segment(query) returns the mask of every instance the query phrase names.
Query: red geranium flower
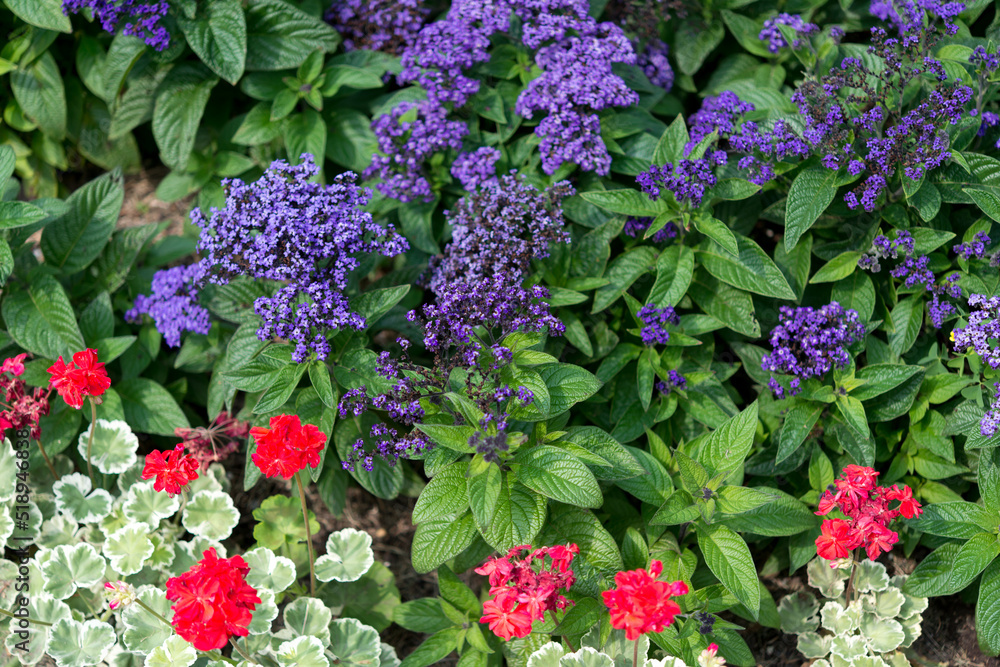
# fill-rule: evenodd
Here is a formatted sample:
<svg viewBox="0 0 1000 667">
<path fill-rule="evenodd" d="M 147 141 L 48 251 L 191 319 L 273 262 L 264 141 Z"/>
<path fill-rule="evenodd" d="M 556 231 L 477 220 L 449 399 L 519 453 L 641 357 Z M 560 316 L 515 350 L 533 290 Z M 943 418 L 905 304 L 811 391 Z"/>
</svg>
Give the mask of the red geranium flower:
<svg viewBox="0 0 1000 667">
<path fill-rule="evenodd" d="M 162 451 L 154 451 L 146 456 L 142 479 L 148 480 L 155 477 L 154 490 L 158 491 L 166 491 L 168 495 L 173 496 L 181 492 L 181 488 L 199 477 L 199 465 L 197 460 L 192 456 L 184 454 L 184 445 L 178 444 L 175 449 L 167 452 L 165 457 Z"/>
<path fill-rule="evenodd" d="M 240 555 L 220 560 L 214 548 L 210 548 L 203 553 L 203 559 L 197 563 L 186 573 L 169 579 L 166 584 L 166 598 L 176 603 L 171 607 L 173 613 L 172 624 L 179 636 L 193 645 L 196 650 L 207 651 L 223 648 L 232 636 L 247 636 L 252 613 L 261 601 L 256 590 L 244 580 L 250 568 Z"/>
<path fill-rule="evenodd" d="M 486 600 L 483 604 L 484 613 L 480 620 L 481 623 L 487 623 L 490 630 L 497 636 L 507 640 L 515 637 L 522 638 L 530 634 L 533 622 L 525 604 L 519 604 L 514 592 L 510 590 L 498 594 L 495 599 Z"/>
<path fill-rule="evenodd" d="M 611 624 L 613 628 L 625 630 L 627 640 L 634 641 L 647 632 L 661 632 L 672 623 L 681 610 L 678 604 L 669 597 L 673 595 L 686 595 L 689 590 L 686 584 L 681 581 L 670 583 L 656 580 L 662 571 L 662 562 L 653 560 L 649 570 L 640 569 L 617 573 L 615 577 L 616 589 L 602 592 L 602 597 L 610 612 Z"/>
<path fill-rule="evenodd" d="M 266 477 L 280 476 L 289 480 L 300 470 L 307 466 L 315 468 L 320 464 L 320 453 L 326 444 L 326 435 L 315 426 L 310 424 L 302 425 L 297 415 L 278 415 L 270 419 L 270 428 L 255 427 L 250 430 L 250 435 L 257 441 L 257 449 L 251 458 Z"/>
<path fill-rule="evenodd" d="M 899 511 L 902 516 L 907 519 L 918 517 L 922 514 L 922 509 L 920 503 L 913 498 L 911 487 L 905 486 L 900 490 L 897 485 L 893 485 L 886 495 L 887 500 L 900 500 Z"/>
<path fill-rule="evenodd" d="M 857 545 L 851 529 L 851 525 L 846 521 L 838 519 L 823 520 L 821 527 L 821 535 L 816 540 L 817 554 L 821 557 L 828 560 L 835 560 L 847 557 L 850 551 L 854 549 Z"/>
<path fill-rule="evenodd" d="M 5 359 L 0 367 L 0 373 L 11 373 L 13 376 L 18 377 L 23 374 L 25 367 L 23 362 L 28 354 L 23 353 L 12 358 Z"/>
<path fill-rule="evenodd" d="M 77 409 L 82 408 L 84 396 L 91 396 L 95 402 L 100 403 L 100 396 L 112 385 L 103 363 L 98 361 L 96 350 L 88 349 L 73 354 L 73 362 L 66 365 L 61 355 L 52 366 L 47 369 L 51 376 L 49 385 L 51 389 L 55 389 L 68 405 Z"/>
</svg>

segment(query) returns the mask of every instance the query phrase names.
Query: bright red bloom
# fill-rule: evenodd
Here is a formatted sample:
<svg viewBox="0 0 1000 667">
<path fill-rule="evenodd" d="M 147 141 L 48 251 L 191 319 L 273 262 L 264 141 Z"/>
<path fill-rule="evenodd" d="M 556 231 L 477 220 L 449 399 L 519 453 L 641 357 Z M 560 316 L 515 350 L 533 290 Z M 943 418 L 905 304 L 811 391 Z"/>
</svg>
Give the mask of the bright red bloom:
<svg viewBox="0 0 1000 667">
<path fill-rule="evenodd" d="M 320 464 L 320 454 L 326 443 L 326 435 L 315 426 L 310 424 L 302 425 L 297 415 L 278 415 L 270 419 L 270 428 L 255 427 L 250 430 L 250 435 L 257 441 L 257 448 L 251 458 L 266 477 L 280 476 L 288 480 L 307 466 L 315 468 Z"/>
<path fill-rule="evenodd" d="M 835 560 L 847 557 L 850 552 L 857 546 L 855 537 L 853 536 L 850 523 L 839 519 L 823 520 L 821 527 L 821 535 L 816 540 L 817 554 L 821 557 L 828 560 Z"/>
<path fill-rule="evenodd" d="M 26 383 L 18 377 L 23 374 L 25 368 L 23 362 L 27 355 L 23 353 L 14 357 L 4 360 L 0 368 L 0 420 L 0 432 L 7 429 L 29 429 L 31 437 L 37 440 L 41 438 L 40 418 L 49 413 L 49 392 L 42 388 L 36 388 L 29 393 Z"/>
<path fill-rule="evenodd" d="M 480 622 L 490 622 L 490 628 L 498 636 L 508 640 L 513 636 L 522 637 L 530 633 L 533 620 L 543 620 L 545 612 L 563 609 L 570 603 L 559 591 L 569 589 L 576 580 L 570 567 L 574 556 L 580 552 L 576 544 L 533 549 L 532 545 L 522 545 L 512 548 L 505 557 L 492 557 L 474 571 L 489 577 L 491 599 L 484 602 L 484 615 Z M 527 619 L 527 630 L 520 626 Z"/>
<path fill-rule="evenodd" d="M 82 408 L 84 397 L 89 396 L 97 403 L 101 403 L 100 396 L 112 385 L 103 363 L 98 361 L 96 350 L 88 349 L 73 354 L 73 363 L 66 364 L 61 355 L 52 366 L 47 369 L 51 376 L 49 384 L 51 389 L 55 389 L 68 405 L 77 409 Z"/>
<path fill-rule="evenodd" d="M 867 497 L 869 492 L 875 487 L 875 478 L 880 473 L 869 467 L 854 465 L 847 465 L 843 470 L 841 477 L 837 479 L 835 483 L 838 490 L 853 502 L 858 502 Z"/>
<path fill-rule="evenodd" d="M 675 582 L 671 583 L 655 580 L 662 571 L 662 561 L 652 561 L 649 571 L 641 569 L 617 573 L 615 577 L 616 589 L 604 591 L 602 595 L 605 605 L 609 608 L 612 628 L 625 629 L 627 640 L 635 640 L 647 632 L 660 632 L 673 623 L 675 616 L 681 612 L 679 605 L 669 597 L 673 595 L 686 594 L 688 590 L 685 582 Z"/>
<path fill-rule="evenodd" d="M 484 613 L 480 620 L 481 623 L 487 623 L 490 630 L 497 636 L 507 640 L 515 637 L 522 638 L 530 634 L 533 621 L 524 604 L 519 604 L 513 591 L 509 591 L 499 594 L 493 599 L 487 600 L 483 603 Z"/>
<path fill-rule="evenodd" d="M 918 517 L 922 514 L 922 509 L 920 503 L 913 498 L 911 487 L 905 486 L 900 490 L 897 485 L 893 485 L 886 495 L 887 500 L 900 500 L 899 511 L 902 516 L 907 519 L 911 519 Z"/>
<path fill-rule="evenodd" d="M 11 373 L 13 376 L 18 377 L 23 374 L 25 367 L 23 362 L 28 354 L 23 353 L 12 358 L 5 359 L 0 367 L 0 373 Z"/>
<path fill-rule="evenodd" d="M 184 448 L 183 444 L 178 444 L 175 449 L 167 452 L 165 457 L 162 451 L 154 451 L 146 456 L 142 478 L 147 480 L 155 477 L 154 486 L 155 491 L 166 491 L 168 495 L 173 496 L 181 492 L 181 488 L 199 477 L 199 463 L 194 457 L 184 454 Z"/>
<path fill-rule="evenodd" d="M 207 651 L 223 648 L 232 636 L 247 636 L 252 613 L 261 601 L 256 590 L 244 580 L 250 568 L 240 555 L 220 560 L 214 548 L 210 548 L 203 553 L 203 558 L 186 573 L 169 579 L 166 584 L 167 599 L 176 602 L 171 608 L 174 614 L 171 622 L 178 635 L 193 645 L 196 650 Z"/>
<path fill-rule="evenodd" d="M 898 534 L 877 523 L 873 523 L 868 526 L 864 536 L 864 545 L 868 555 L 871 560 L 876 560 L 883 551 L 887 553 L 892 550 L 892 545 L 898 541 Z"/>
</svg>

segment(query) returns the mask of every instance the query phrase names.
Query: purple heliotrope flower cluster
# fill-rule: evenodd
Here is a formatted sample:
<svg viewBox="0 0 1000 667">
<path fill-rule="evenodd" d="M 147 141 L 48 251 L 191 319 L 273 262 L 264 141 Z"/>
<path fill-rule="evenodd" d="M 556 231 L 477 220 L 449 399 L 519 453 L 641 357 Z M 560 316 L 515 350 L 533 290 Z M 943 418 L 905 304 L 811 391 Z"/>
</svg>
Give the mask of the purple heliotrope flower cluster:
<svg viewBox="0 0 1000 667">
<path fill-rule="evenodd" d="M 623 229 L 623 233 L 632 238 L 643 237 L 646 231 L 654 220 L 650 217 L 637 217 L 629 216 L 626 220 Z M 678 227 L 673 222 L 669 222 L 660 229 L 654 233 L 651 239 L 654 243 L 664 243 L 677 237 L 679 233 Z"/>
<path fill-rule="evenodd" d="M 858 311 L 843 308 L 837 301 L 818 308 L 781 306 L 779 310 L 779 323 L 772 331 L 770 339 L 772 353 L 763 356 L 761 364 L 763 370 L 773 373 L 796 376 L 790 382 L 791 395 L 797 394 L 801 388 L 801 381 L 822 376 L 834 368 L 843 368 L 851 361 L 847 346 L 860 340 L 865 334 L 865 327 L 859 320 Z M 774 377 L 767 383 L 777 399 L 784 398 L 785 389 Z"/>
<path fill-rule="evenodd" d="M 185 331 L 207 334 L 210 327 L 209 312 L 198 303 L 199 288 L 205 276 L 206 268 L 202 263 L 175 267 L 158 271 L 152 279 L 151 295 L 137 295 L 133 308 L 125 313 L 125 320 L 138 323 L 143 315 L 149 315 L 169 346 L 176 347 L 180 345 L 181 334 Z"/>
<path fill-rule="evenodd" d="M 939 0 L 872 0 L 870 10 L 873 15 L 895 27 L 901 36 L 918 34 L 928 29 L 928 22 L 933 30 L 939 22 L 948 35 L 953 35 L 959 30 L 954 20 L 965 8 L 964 2 L 943 2 Z"/>
<path fill-rule="evenodd" d="M 972 347 L 982 361 L 994 369 L 1000 368 L 1000 296 L 987 297 L 979 294 L 972 294 L 967 301 L 971 311 L 968 317 L 968 324 L 963 328 L 957 328 L 953 330 L 954 342 L 954 351 L 959 352 L 965 352 L 968 348 Z"/>
<path fill-rule="evenodd" d="M 308 180 L 320 172 L 311 155 L 303 154 L 301 164 L 295 167 L 282 160 L 274 161 L 259 180 L 249 185 L 237 179 L 222 180 L 227 196 L 223 209 L 213 208 L 207 218 L 197 207 L 191 214 L 192 221 L 202 229 L 198 247 L 204 265 L 209 268 L 208 281 L 226 285 L 232 278 L 243 276 L 286 283 L 274 296 L 257 298 L 253 306 L 263 321 L 257 336 L 263 341 L 277 336 L 295 342 L 294 361 L 304 362 L 312 351 L 322 360 L 328 355 L 327 330 L 345 327 L 364 328 L 365 318 L 351 310 L 345 292 L 351 272 L 360 264 L 358 256 L 369 252 L 391 257 L 405 251 L 409 244 L 390 226 L 385 228 L 374 222 L 370 214 L 362 210 L 369 200 L 370 192 L 356 185 L 354 173 L 339 174 L 328 187 Z"/>
<path fill-rule="evenodd" d="M 668 324 L 679 325 L 680 321 L 679 317 L 671 306 L 660 308 L 651 303 L 645 305 L 638 311 L 637 315 L 644 325 L 640 333 L 643 343 L 647 346 L 651 347 L 658 344 L 665 345 L 669 341 L 670 335 L 664 326 Z"/>
<path fill-rule="evenodd" d="M 818 32 L 819 28 L 816 24 L 808 23 L 802 19 L 801 15 L 782 13 L 765 21 L 758 37 L 762 41 L 767 42 L 768 50 L 772 53 L 777 53 L 783 48 L 787 47 L 788 43 L 778 26 L 782 25 L 790 28 L 796 32 L 797 39 L 792 42 L 792 49 L 801 48 L 802 40 Z"/>
<path fill-rule="evenodd" d="M 994 384 L 994 394 L 991 401 L 990 409 L 985 413 L 980 422 L 980 433 L 985 437 L 991 437 L 996 434 L 1000 427 L 1000 381 Z"/>
<path fill-rule="evenodd" d="M 667 380 L 656 381 L 655 389 L 665 396 L 671 393 L 672 389 L 678 389 L 682 390 L 686 387 L 687 381 L 685 377 L 675 370 L 669 370 Z"/>
<path fill-rule="evenodd" d="M 78 13 L 86 9 L 92 10 L 95 18 L 106 32 L 115 33 L 120 26 L 123 34 L 140 38 L 157 51 L 162 51 L 169 46 L 170 36 L 165 27 L 160 23 L 169 12 L 169 4 L 165 1 L 137 0 L 63 0 L 62 5 L 63 12 L 67 15 Z"/>
<path fill-rule="evenodd" d="M 478 284 L 485 279 L 501 274 L 507 282 L 519 285 L 528 272 L 532 260 L 548 257 L 550 243 L 567 243 L 571 239 L 566 231 L 561 202 L 575 192 L 565 180 L 541 192 L 517 175 L 509 174 L 483 184 L 479 189 L 458 202 L 446 215 L 452 231 L 452 240 L 445 249 L 444 257 L 432 264 L 432 274 L 428 283 L 431 290 L 439 299 L 447 296 L 458 283 Z"/>
<path fill-rule="evenodd" d="M 987 248 L 992 241 L 986 232 L 978 232 L 971 242 L 959 244 L 953 246 L 953 252 L 968 260 L 973 258 L 978 259 L 984 258 Z"/>
<path fill-rule="evenodd" d="M 639 98 L 612 69 L 613 63 L 635 63 L 635 52 L 620 28 L 611 23 L 599 23 L 589 15 L 586 0 L 455 0 L 444 19 L 425 25 L 402 55 L 402 69 L 398 77 L 400 84 L 418 83 L 427 93 L 426 100 L 406 103 L 372 122 L 381 152 L 365 172 L 365 178 L 380 178 L 379 191 L 400 201 L 429 200 L 433 189 L 428 164 L 430 157 L 449 148 L 460 151 L 462 138 L 469 132 L 465 122 L 448 120 L 451 112 L 465 105 L 478 91 L 481 83 L 465 73 L 477 63 L 489 61 L 490 36 L 497 32 L 510 32 L 512 16 L 518 19 L 523 43 L 535 51 L 535 62 L 542 71 L 518 97 L 515 112 L 527 118 L 546 113 L 536 128 L 544 172 L 551 174 L 567 161 L 603 175 L 609 172 L 611 158 L 601 138 L 597 112 L 610 107 L 634 104 Z"/>
<path fill-rule="evenodd" d="M 675 76 L 668 59 L 669 47 L 666 43 L 657 38 L 653 38 L 640 50 L 633 41 L 633 45 L 636 52 L 636 64 L 648 78 L 652 84 L 660 87 L 669 92 L 673 85 Z"/>
<path fill-rule="evenodd" d="M 345 50 L 365 49 L 397 54 L 414 42 L 430 11 L 423 0 L 334 0 L 325 17 L 342 36 Z"/>
<path fill-rule="evenodd" d="M 490 147 L 482 147 L 474 151 L 460 154 L 453 163 L 451 167 L 451 175 L 459 181 L 465 190 L 472 192 L 484 184 L 496 182 L 496 164 L 502 156 L 498 149 Z"/>
<path fill-rule="evenodd" d="M 858 262 L 859 268 L 878 273 L 882 268 L 879 260 L 903 258 L 889 273 L 892 277 L 902 281 L 902 287 L 909 289 L 923 286 L 931 295 L 928 305 L 928 312 L 932 325 L 939 330 L 947 317 L 957 312 L 956 304 L 944 298 L 959 299 L 962 295 L 961 287 L 955 284 L 961 277 L 955 272 L 946 278 L 943 284 L 936 284 L 937 278 L 930 268 L 930 257 L 926 255 L 916 256 L 914 240 L 907 230 L 898 230 L 894 241 L 880 234 L 874 238 L 871 251 L 862 256 Z M 955 246 L 955 252 L 959 253 L 962 246 Z"/>
</svg>

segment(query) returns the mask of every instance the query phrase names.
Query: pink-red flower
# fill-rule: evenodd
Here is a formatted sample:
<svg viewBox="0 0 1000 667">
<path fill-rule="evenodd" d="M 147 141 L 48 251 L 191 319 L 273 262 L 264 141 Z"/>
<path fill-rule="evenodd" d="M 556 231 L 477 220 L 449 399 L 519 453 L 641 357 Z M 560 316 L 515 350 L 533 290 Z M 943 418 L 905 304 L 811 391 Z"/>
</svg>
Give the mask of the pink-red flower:
<svg viewBox="0 0 1000 667">
<path fill-rule="evenodd" d="M 148 480 L 155 477 L 154 491 L 166 491 L 168 495 L 173 496 L 180 493 L 182 488 L 199 477 L 199 463 L 194 457 L 184 454 L 184 448 L 183 444 L 178 444 L 174 449 L 167 451 L 165 457 L 162 451 L 154 451 L 146 456 L 142 479 Z"/>
<path fill-rule="evenodd" d="M 820 497 L 817 515 L 826 515 L 838 508 L 847 518 L 823 521 L 822 534 L 816 539 L 817 555 L 828 560 L 838 560 L 847 557 L 850 551 L 863 546 L 870 559 L 876 559 L 881 553 L 888 552 L 898 540 L 898 534 L 888 528 L 889 524 L 900 515 L 908 519 L 918 517 L 922 512 L 920 504 L 913 498 L 912 491 L 908 486 L 881 487 L 876 485 L 877 471 L 869 467 L 848 465 L 835 483 L 836 492 L 827 489 Z M 890 501 L 898 501 L 899 505 L 894 508 L 890 507 Z"/>
<path fill-rule="evenodd" d="M 26 384 L 20 377 L 25 369 L 23 362 L 27 355 L 23 353 L 12 358 L 5 359 L 0 367 L 0 431 L 8 429 L 29 429 L 31 437 L 37 440 L 41 438 L 40 418 L 49 413 L 49 392 L 43 388 L 36 388 L 29 392 Z"/>
<path fill-rule="evenodd" d="M 635 640 L 647 632 L 661 632 L 670 625 L 681 611 L 680 606 L 670 597 L 684 595 L 689 592 L 688 587 L 682 580 L 670 583 L 656 580 L 662 572 L 662 562 L 653 560 L 649 570 L 640 569 L 616 573 L 615 579 L 616 588 L 602 593 L 604 603 L 609 609 L 612 628 L 625 629 L 627 640 Z"/>
<path fill-rule="evenodd" d="M 25 352 L 12 358 L 5 359 L 0 367 L 0 373 L 11 373 L 14 377 L 18 377 L 23 374 L 25 367 L 23 363 L 27 355 Z"/>
<path fill-rule="evenodd" d="M 310 424 L 302 425 L 297 415 L 278 415 L 270 419 L 270 428 L 255 427 L 250 430 L 250 435 L 256 440 L 257 448 L 251 459 L 266 477 L 280 476 L 289 480 L 299 471 L 308 466 L 315 468 L 320 464 L 320 454 L 325 446 L 327 436 L 315 426 Z"/>
<path fill-rule="evenodd" d="M 84 398 L 89 395 L 97 404 L 101 402 L 100 396 L 110 387 L 111 381 L 105 369 L 105 363 L 99 362 L 96 350 L 86 349 L 73 355 L 72 363 L 65 363 L 61 355 L 47 370 L 51 375 L 49 387 L 57 392 L 69 406 L 78 409 L 82 407 Z"/>
<path fill-rule="evenodd" d="M 187 451 L 197 460 L 202 468 L 207 468 L 210 463 L 224 460 L 231 454 L 238 450 L 240 445 L 239 440 L 248 438 L 249 426 L 246 422 L 240 421 L 223 411 L 216 418 L 210 426 L 190 428 L 181 427 L 175 428 L 175 434 L 182 439 L 182 443 Z"/>
<path fill-rule="evenodd" d="M 523 637 L 530 633 L 534 620 L 543 620 L 545 612 L 563 609 L 570 603 L 560 592 L 569 589 L 576 580 L 571 568 L 572 560 L 580 551 L 575 544 L 563 546 L 544 547 L 535 549 L 530 545 L 521 545 L 513 548 L 503 557 L 492 557 L 474 571 L 489 577 L 491 600 L 484 601 L 484 613 L 480 622 L 489 624 L 490 631 L 502 638 Z"/>
<path fill-rule="evenodd" d="M 221 560 L 213 547 L 203 552 L 203 559 L 182 575 L 168 579 L 166 585 L 167 599 L 174 602 L 171 609 L 174 613 L 171 623 L 179 636 L 193 645 L 196 650 L 207 651 L 223 648 L 232 636 L 247 636 L 252 613 L 261 601 L 256 590 L 244 580 L 250 568 L 240 555 Z"/>
</svg>

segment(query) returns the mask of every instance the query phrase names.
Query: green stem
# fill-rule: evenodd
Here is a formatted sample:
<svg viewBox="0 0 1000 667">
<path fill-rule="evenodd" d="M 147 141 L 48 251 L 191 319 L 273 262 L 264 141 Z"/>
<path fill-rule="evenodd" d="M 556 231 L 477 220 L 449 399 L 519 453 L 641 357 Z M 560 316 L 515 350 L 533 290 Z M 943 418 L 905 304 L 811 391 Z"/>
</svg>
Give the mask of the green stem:
<svg viewBox="0 0 1000 667">
<path fill-rule="evenodd" d="M 171 622 L 163 616 L 154 610 L 146 604 L 140 599 L 136 598 L 135 603 L 157 618 L 169 627 L 173 627 Z"/>
<path fill-rule="evenodd" d="M 246 661 L 252 664 L 258 664 L 247 654 L 242 650 L 240 648 L 235 638 L 231 637 L 230 640 L 233 647 L 236 652 Z"/>
<path fill-rule="evenodd" d="M 51 627 L 53 624 L 28 617 L 18 616 L 0 607 L 0 615 L 6 616 L 15 619 L 22 619 L 28 622 L 28 623 Z"/>
<path fill-rule="evenodd" d="M 314 562 L 315 559 L 311 537 L 311 532 L 309 524 L 308 513 L 304 487 L 301 481 L 301 471 L 295 472 L 295 477 L 299 492 L 301 503 L 306 535 L 306 540 L 308 551 L 310 575 L 310 596 L 314 598 L 316 594 Z"/>
<path fill-rule="evenodd" d="M 855 559 L 855 552 L 851 551 L 852 569 L 846 588 L 846 607 L 850 606 L 852 600 L 853 590 L 853 585 L 857 568 L 857 562 Z"/>
<path fill-rule="evenodd" d="M 173 526 L 179 526 L 180 524 L 182 513 L 186 506 L 187 498 L 185 489 L 182 488 L 180 492 L 181 497 L 179 506 L 178 510 L 175 515 L 173 521 Z"/>
<path fill-rule="evenodd" d="M 96 421 L 97 417 L 96 412 L 96 404 L 92 396 L 89 401 L 91 406 L 91 423 L 87 445 L 87 463 L 88 475 L 91 481 L 92 487 L 96 488 L 95 480 L 92 467 L 91 458 L 93 438 L 96 428 Z"/>
<path fill-rule="evenodd" d="M 638 660 L 638 654 L 639 638 L 637 638 L 634 643 L 633 660 L 632 667 L 638 667 L 637 658 Z"/>
<path fill-rule="evenodd" d="M 59 481 L 60 477 L 55 468 L 52 462 L 48 456 L 42 443 L 41 439 L 36 441 L 38 445 L 41 454 L 47 466 L 52 474 L 55 481 Z"/>
</svg>

